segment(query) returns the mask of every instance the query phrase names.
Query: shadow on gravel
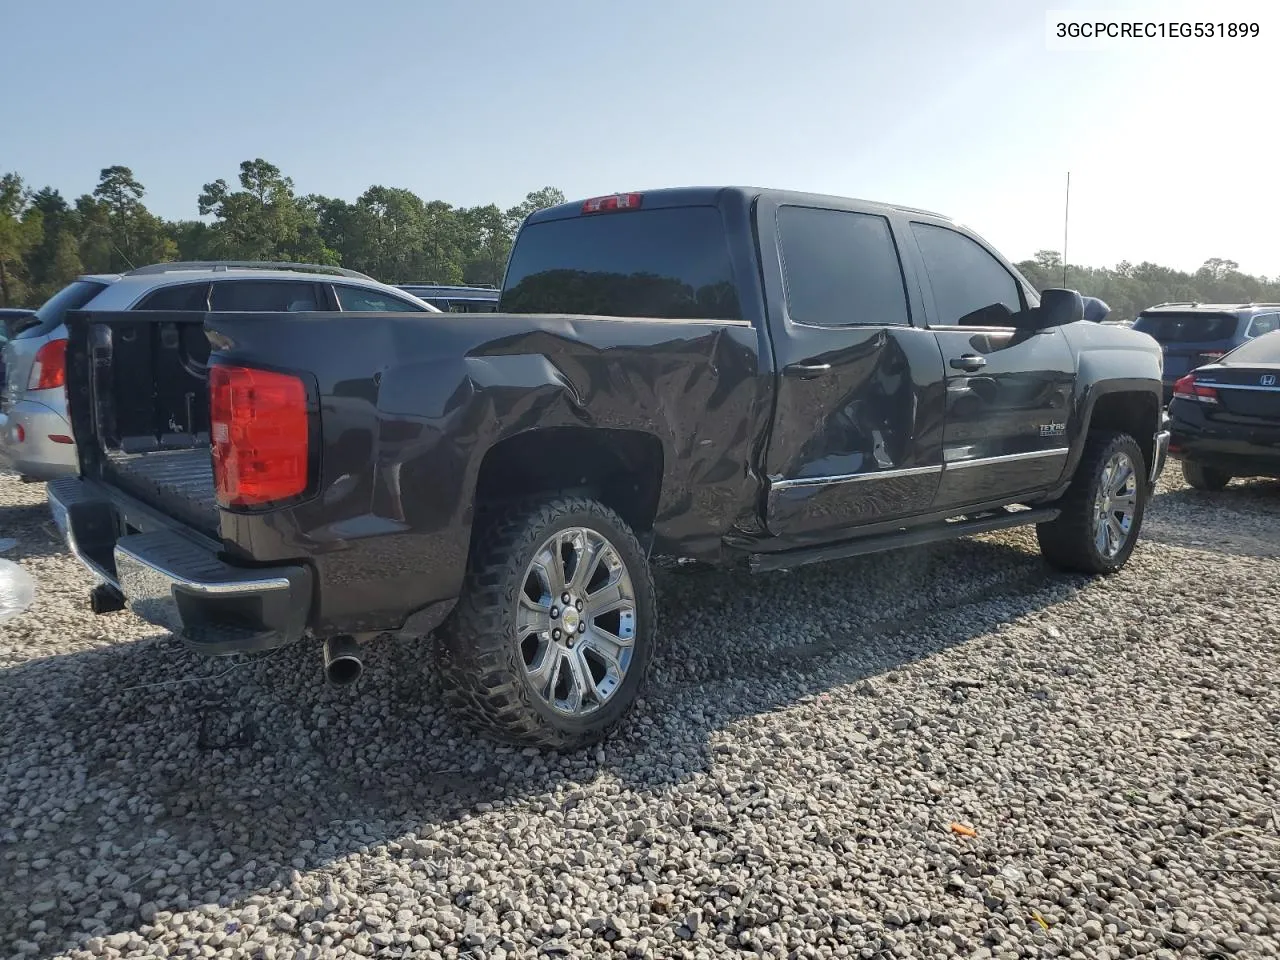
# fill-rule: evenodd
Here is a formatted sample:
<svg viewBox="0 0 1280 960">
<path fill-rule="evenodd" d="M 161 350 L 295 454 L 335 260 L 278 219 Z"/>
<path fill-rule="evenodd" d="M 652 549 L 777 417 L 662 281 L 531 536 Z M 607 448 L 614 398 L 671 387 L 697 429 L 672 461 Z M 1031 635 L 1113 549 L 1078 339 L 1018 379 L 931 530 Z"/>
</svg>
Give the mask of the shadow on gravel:
<svg viewBox="0 0 1280 960">
<path fill-rule="evenodd" d="M 882 676 L 1067 599 L 1088 581 L 1053 574 L 1030 549 L 976 538 L 752 578 L 708 568 L 661 570 L 658 582 L 667 648 L 654 672 L 649 693 L 620 732 L 601 749 L 551 756 L 496 745 L 463 729 L 441 707 L 429 642 L 386 638 L 371 644 L 367 673 L 353 690 L 324 687 L 315 645 L 292 647 L 253 661 L 206 661 L 186 655 L 175 641 L 139 642 L 21 664 L 0 674 L 0 929 L 0 940 L 28 937 L 36 903 L 45 929 L 41 952 L 61 951 L 88 938 L 141 927 L 140 908 L 185 909 L 204 903 L 229 904 L 291 881 L 291 870 L 312 870 L 373 846 L 387 857 L 429 861 L 463 855 L 430 839 L 443 824 L 520 802 L 528 815 L 564 823 L 577 787 L 604 775 L 648 798 L 727 759 L 715 739 L 725 727 L 805 701 L 837 686 Z M 869 698 L 866 720 L 874 738 L 875 701 Z M 626 823 L 605 827 L 627 838 Z M 939 703 L 955 691 L 940 683 Z"/>
<path fill-rule="evenodd" d="M 43 500 L 35 504 L 0 506 L 0 540 L 17 539 L 18 545 L 0 554 L 3 558 L 15 561 L 30 557 L 49 556 L 64 552 L 66 548 L 58 534 L 51 517 L 47 501 Z"/>
<path fill-rule="evenodd" d="M 1143 538 L 1158 543 L 1233 556 L 1280 557 L 1280 481 L 1259 479 L 1234 482 L 1222 491 L 1200 491 L 1188 487 L 1160 494 L 1152 502 L 1142 530 Z"/>
</svg>

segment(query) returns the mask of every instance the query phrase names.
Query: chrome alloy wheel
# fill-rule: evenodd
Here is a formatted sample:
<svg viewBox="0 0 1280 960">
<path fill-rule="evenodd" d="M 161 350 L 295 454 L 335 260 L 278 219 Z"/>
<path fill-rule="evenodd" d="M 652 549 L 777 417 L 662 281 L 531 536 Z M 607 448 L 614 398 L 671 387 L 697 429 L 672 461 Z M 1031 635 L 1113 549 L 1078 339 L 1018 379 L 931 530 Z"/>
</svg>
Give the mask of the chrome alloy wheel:
<svg viewBox="0 0 1280 960">
<path fill-rule="evenodd" d="M 637 625 L 637 603 L 631 577 L 617 549 L 600 533 L 581 526 L 556 532 L 538 549 L 526 572 L 518 600 L 517 641 L 531 688 L 538 697 L 560 715 L 587 716 L 605 704 L 621 685 L 631 664 Z"/>
<path fill-rule="evenodd" d="M 1138 504 L 1138 472 L 1128 453 L 1121 451 L 1113 454 L 1103 468 L 1094 501 L 1094 520 L 1095 546 L 1102 557 L 1113 558 L 1126 546 L 1131 534 Z"/>
</svg>

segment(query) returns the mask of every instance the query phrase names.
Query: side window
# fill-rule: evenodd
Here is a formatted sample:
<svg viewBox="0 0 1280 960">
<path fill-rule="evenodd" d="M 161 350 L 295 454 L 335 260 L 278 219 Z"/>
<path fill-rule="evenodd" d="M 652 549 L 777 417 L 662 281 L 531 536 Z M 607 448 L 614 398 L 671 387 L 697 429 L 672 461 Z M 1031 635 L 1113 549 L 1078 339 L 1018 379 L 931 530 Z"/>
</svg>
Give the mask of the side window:
<svg viewBox="0 0 1280 960">
<path fill-rule="evenodd" d="M 1256 337 L 1273 332 L 1280 328 L 1280 313 L 1272 313 L 1270 314 L 1259 314 L 1254 317 L 1248 333 L 1249 337 Z"/>
<path fill-rule="evenodd" d="M 143 298 L 133 309 L 138 310 L 190 311 L 203 312 L 208 309 L 209 282 L 164 287 L 153 292 Z"/>
<path fill-rule="evenodd" d="M 395 297 L 374 289 L 335 284 L 334 289 L 340 309 L 345 312 L 425 312 L 422 308 L 412 302 Z"/>
<path fill-rule="evenodd" d="M 887 220 L 880 216 L 844 211 L 782 205 L 777 215 L 788 314 L 796 322 L 818 326 L 869 325 L 907 325 L 909 320 L 903 274 Z"/>
<path fill-rule="evenodd" d="M 1014 326 L 1013 316 L 1022 310 L 1017 283 L 1005 267 L 981 246 L 968 237 L 953 230 L 928 224 L 912 223 L 911 227 L 920 249 L 933 293 L 938 315 L 934 320 L 936 325 Z"/>
<path fill-rule="evenodd" d="M 212 285 L 211 307 L 212 311 L 245 312 L 298 312 L 323 310 L 315 282 L 280 280 L 246 280 L 220 280 Z"/>
</svg>

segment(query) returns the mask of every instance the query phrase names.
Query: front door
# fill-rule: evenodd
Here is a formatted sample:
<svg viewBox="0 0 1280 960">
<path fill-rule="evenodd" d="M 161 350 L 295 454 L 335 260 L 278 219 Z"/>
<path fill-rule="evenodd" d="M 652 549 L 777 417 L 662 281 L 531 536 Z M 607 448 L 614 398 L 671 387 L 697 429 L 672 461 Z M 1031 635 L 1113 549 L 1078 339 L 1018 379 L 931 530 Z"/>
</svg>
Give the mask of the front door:
<svg viewBox="0 0 1280 960">
<path fill-rule="evenodd" d="M 805 543 L 841 539 L 854 526 L 927 511 L 934 499 L 942 469 L 942 361 L 933 333 L 911 323 L 912 314 L 921 312 L 918 291 L 910 295 L 888 219 L 877 212 L 762 202 L 757 213 L 761 249 L 779 251 L 778 263 L 766 262 L 765 278 L 771 304 L 784 304 L 783 313 L 771 309 L 770 322 L 778 370 L 775 417 L 766 459 L 770 483 L 765 522 L 773 535 Z"/>
<path fill-rule="evenodd" d="M 943 225 L 912 221 L 908 227 L 922 266 L 930 328 L 936 334 L 945 366 L 946 408 L 943 448 L 944 469 L 934 505 L 941 510 L 1004 501 L 1051 487 L 1063 476 L 1069 452 L 1068 416 L 1075 375 L 1075 359 L 1063 333 L 1055 328 L 1038 331 L 1017 327 L 1030 316 L 1026 292 L 1001 261 L 974 238 Z"/>
</svg>

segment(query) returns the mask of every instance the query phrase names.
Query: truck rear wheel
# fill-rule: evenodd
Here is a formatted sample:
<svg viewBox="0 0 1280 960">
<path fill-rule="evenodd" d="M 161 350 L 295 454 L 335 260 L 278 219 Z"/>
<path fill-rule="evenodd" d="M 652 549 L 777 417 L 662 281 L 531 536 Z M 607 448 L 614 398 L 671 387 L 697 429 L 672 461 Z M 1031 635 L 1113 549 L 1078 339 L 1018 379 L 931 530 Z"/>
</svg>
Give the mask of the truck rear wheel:
<svg viewBox="0 0 1280 960">
<path fill-rule="evenodd" d="M 1144 457 L 1136 441 L 1124 432 L 1094 431 L 1087 436 L 1082 457 L 1070 486 L 1058 505 L 1061 511 L 1058 519 L 1037 525 L 1037 535 L 1042 554 L 1049 563 L 1061 569 L 1088 574 L 1109 574 L 1122 568 L 1134 550 L 1142 524 L 1149 488 L 1144 471 Z"/>
<path fill-rule="evenodd" d="M 1184 478 L 1189 485 L 1195 489 L 1207 491 L 1220 491 L 1228 485 L 1232 478 L 1228 473 L 1190 461 L 1183 461 L 1182 470 Z"/>
<path fill-rule="evenodd" d="M 478 527 L 461 598 L 441 634 L 441 665 L 448 701 L 471 726 L 501 741 L 560 749 L 581 747 L 605 738 L 628 711 L 641 691 L 653 655 L 656 632 L 655 592 L 646 554 L 632 531 L 616 513 L 593 499 L 562 497 L 494 512 Z"/>
</svg>

